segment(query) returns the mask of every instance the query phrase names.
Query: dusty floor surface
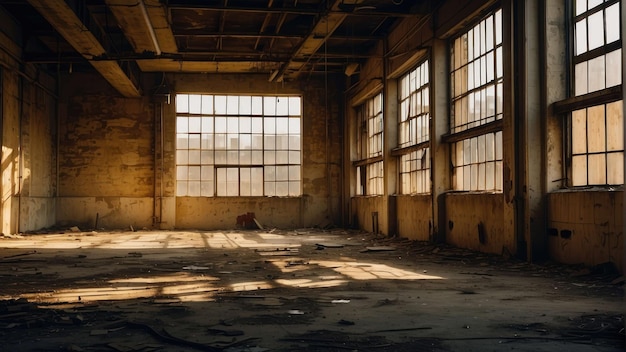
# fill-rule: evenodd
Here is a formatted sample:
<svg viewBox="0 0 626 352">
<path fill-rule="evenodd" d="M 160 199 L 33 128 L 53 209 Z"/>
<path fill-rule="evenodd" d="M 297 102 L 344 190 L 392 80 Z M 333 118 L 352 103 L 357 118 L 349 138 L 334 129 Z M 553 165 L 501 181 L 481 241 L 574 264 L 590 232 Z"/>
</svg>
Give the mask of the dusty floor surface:
<svg viewBox="0 0 626 352">
<path fill-rule="evenodd" d="M 386 239 L 358 231 L 302 229 L 296 230 L 201 232 L 69 232 L 0 237 L 0 351 L 443 351 L 624 351 L 623 284 L 615 273 L 548 264 L 540 266 L 454 248 L 394 239 Z"/>
</svg>

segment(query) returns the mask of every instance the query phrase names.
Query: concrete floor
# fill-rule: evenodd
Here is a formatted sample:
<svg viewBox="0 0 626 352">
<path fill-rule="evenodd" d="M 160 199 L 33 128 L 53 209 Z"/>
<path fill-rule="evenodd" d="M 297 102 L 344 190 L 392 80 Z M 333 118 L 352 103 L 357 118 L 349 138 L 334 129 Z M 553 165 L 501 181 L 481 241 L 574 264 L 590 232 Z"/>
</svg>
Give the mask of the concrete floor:
<svg viewBox="0 0 626 352">
<path fill-rule="evenodd" d="M 444 246 L 377 237 L 369 233 L 341 229 L 326 231 L 317 229 L 283 230 L 278 229 L 215 232 L 181 231 L 72 232 L 0 237 L 0 350 L 9 351 L 467 351 L 624 351 L 623 286 L 611 271 L 591 271 L 577 267 L 547 264 L 541 266 Z"/>
</svg>

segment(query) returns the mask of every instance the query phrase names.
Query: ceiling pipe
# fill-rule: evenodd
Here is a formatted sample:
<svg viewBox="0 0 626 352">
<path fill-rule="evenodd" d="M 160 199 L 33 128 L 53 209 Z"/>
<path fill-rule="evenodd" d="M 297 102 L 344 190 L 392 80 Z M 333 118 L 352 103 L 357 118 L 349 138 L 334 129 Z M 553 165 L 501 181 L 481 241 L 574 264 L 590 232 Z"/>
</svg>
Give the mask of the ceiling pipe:
<svg viewBox="0 0 626 352">
<path fill-rule="evenodd" d="M 161 55 L 161 51 L 160 46 L 158 42 L 156 34 L 153 27 L 143 0 L 139 0 L 138 5 L 141 11 L 142 15 L 143 18 L 148 29 L 149 34 L 155 50 L 155 54 L 157 55 Z"/>
</svg>

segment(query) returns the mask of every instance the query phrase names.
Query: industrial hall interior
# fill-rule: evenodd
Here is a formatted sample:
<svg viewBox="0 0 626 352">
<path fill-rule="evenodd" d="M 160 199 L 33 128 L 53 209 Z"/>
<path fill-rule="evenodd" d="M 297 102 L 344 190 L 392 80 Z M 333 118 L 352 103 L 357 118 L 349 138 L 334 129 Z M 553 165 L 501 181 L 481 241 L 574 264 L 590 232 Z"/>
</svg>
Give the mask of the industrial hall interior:
<svg viewBox="0 0 626 352">
<path fill-rule="evenodd" d="M 13 351 L 513 351 L 623 351 L 625 347 L 624 103 L 626 8 L 617 0 L 0 0 L 0 350 Z"/>
</svg>

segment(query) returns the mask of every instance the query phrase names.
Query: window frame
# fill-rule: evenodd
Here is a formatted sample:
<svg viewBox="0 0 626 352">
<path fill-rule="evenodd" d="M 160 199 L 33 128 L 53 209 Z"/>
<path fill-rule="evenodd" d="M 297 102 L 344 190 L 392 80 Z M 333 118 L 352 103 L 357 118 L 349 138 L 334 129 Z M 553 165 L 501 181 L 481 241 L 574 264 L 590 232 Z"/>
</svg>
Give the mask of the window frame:
<svg viewBox="0 0 626 352">
<path fill-rule="evenodd" d="M 430 107 L 432 103 L 431 94 L 432 90 L 430 85 L 431 75 L 430 58 L 426 57 L 421 60 L 409 71 L 397 79 L 398 90 L 398 117 L 397 121 L 398 135 L 398 146 L 391 151 L 391 156 L 398 159 L 398 194 L 405 195 L 428 194 L 432 193 L 430 147 L 432 115 Z M 419 109 L 413 104 L 420 100 Z M 415 85 L 411 82 L 415 76 Z"/>
<path fill-rule="evenodd" d="M 504 52 L 505 44 L 503 18 L 504 12 L 501 7 L 494 7 L 450 39 L 449 49 L 450 59 L 449 75 L 450 79 L 450 93 L 449 106 L 450 112 L 449 131 L 442 136 L 442 141 L 450 145 L 450 155 L 452 178 L 452 188 L 457 191 L 484 192 L 503 192 L 503 153 L 502 134 L 504 123 Z M 470 120 L 469 99 L 477 93 L 484 93 L 485 100 L 480 100 L 479 118 Z M 487 89 L 493 87 L 493 108 L 491 109 L 487 100 Z M 461 52 L 457 54 L 455 49 L 461 49 L 464 43 L 458 41 L 467 37 L 467 53 Z M 491 42 L 487 42 L 487 36 L 481 37 L 482 31 L 488 32 L 491 28 Z M 473 43 L 478 36 L 478 50 L 468 48 Z M 479 77 L 474 76 L 476 61 L 480 66 L 478 70 Z M 480 139 L 486 140 L 482 143 L 485 150 L 479 151 Z M 488 149 L 488 138 L 494 142 L 492 148 Z M 474 85 L 470 84 L 470 71 L 473 71 L 471 76 L 474 80 Z M 464 154 L 469 145 L 470 158 Z M 463 121 L 463 108 L 467 110 L 467 115 Z M 492 56 L 492 66 L 488 65 L 490 53 Z M 482 70 L 491 67 L 493 71 L 485 71 L 484 76 Z M 454 81 L 457 76 L 461 76 L 461 82 Z M 456 67 L 455 54 L 460 64 Z M 492 174 L 492 180 L 487 174 L 490 170 Z M 461 124 L 455 123 L 460 116 Z M 467 107 L 463 101 L 467 97 Z M 465 53 L 468 57 L 460 57 Z M 474 143 L 477 150 L 472 149 Z M 459 106 L 461 111 L 458 116 Z M 487 26 L 491 21 L 491 27 Z"/>
<path fill-rule="evenodd" d="M 383 167 L 384 141 L 384 97 L 382 91 L 371 96 L 359 105 L 355 107 L 355 130 L 356 134 L 355 139 L 356 156 L 357 160 L 353 161 L 353 165 L 356 169 L 356 182 L 355 187 L 357 196 L 369 196 L 373 195 L 378 196 L 384 194 L 384 171 Z"/>
<path fill-rule="evenodd" d="M 300 197 L 302 193 L 302 140 L 303 100 L 300 95 L 277 95 L 243 94 L 234 95 L 215 93 L 177 93 L 175 106 L 176 128 L 175 132 L 176 197 Z M 287 180 L 277 179 L 277 170 L 287 171 Z M 190 108 L 191 98 L 195 100 L 194 109 Z M 192 178 L 190 168 L 195 170 Z M 279 182 L 282 189 L 277 192 Z M 193 160 L 188 160 L 193 154 Z"/>
<path fill-rule="evenodd" d="M 583 93 L 577 92 L 577 65 L 603 57 L 605 66 L 607 55 L 622 49 L 621 27 L 618 28 L 619 38 L 608 43 L 606 41 L 607 33 L 606 10 L 617 3 L 620 15 L 623 2 L 619 0 L 606 0 L 590 9 L 577 13 L 576 1 L 571 2 L 572 6 L 565 10 L 569 25 L 567 29 L 569 41 L 569 61 L 568 73 L 570 78 L 568 87 L 569 97 L 553 104 L 553 111 L 556 116 L 563 116 L 565 157 L 564 164 L 564 186 L 570 188 L 604 187 L 610 188 L 624 184 L 623 167 L 616 167 L 622 170 L 622 183 L 610 183 L 609 154 L 622 153 L 620 160 L 623 160 L 624 150 L 624 139 L 622 134 L 622 150 L 609 150 L 607 144 L 608 120 L 607 108 L 623 99 L 622 91 L 623 83 L 607 86 L 608 71 L 604 65 L 604 88 L 589 90 L 589 83 L 585 78 L 586 88 Z M 577 24 L 584 20 L 587 25 L 589 17 L 602 12 L 603 28 L 603 45 L 588 50 L 589 34 L 585 26 L 585 48 L 583 52 L 577 53 L 578 49 Z M 588 112 L 600 108 L 604 109 L 603 122 L 605 133 L 605 137 L 601 142 L 605 144 L 605 151 L 589 151 Z M 605 155 L 603 183 L 590 181 L 589 158 L 601 154 Z M 575 145 L 575 138 L 582 138 L 576 126 L 580 114 L 585 114 L 585 133 L 584 140 L 586 152 L 578 152 L 580 145 Z M 575 167 L 579 170 L 585 170 L 585 183 L 578 182 L 580 175 L 575 171 Z M 574 159 L 586 156 L 587 160 L 584 165 Z M 621 70 L 621 60 L 622 54 L 618 64 Z M 619 25 L 624 26 L 619 19 Z M 582 166 L 576 167 L 575 163 Z M 617 76 L 621 77 L 621 73 Z"/>
</svg>

